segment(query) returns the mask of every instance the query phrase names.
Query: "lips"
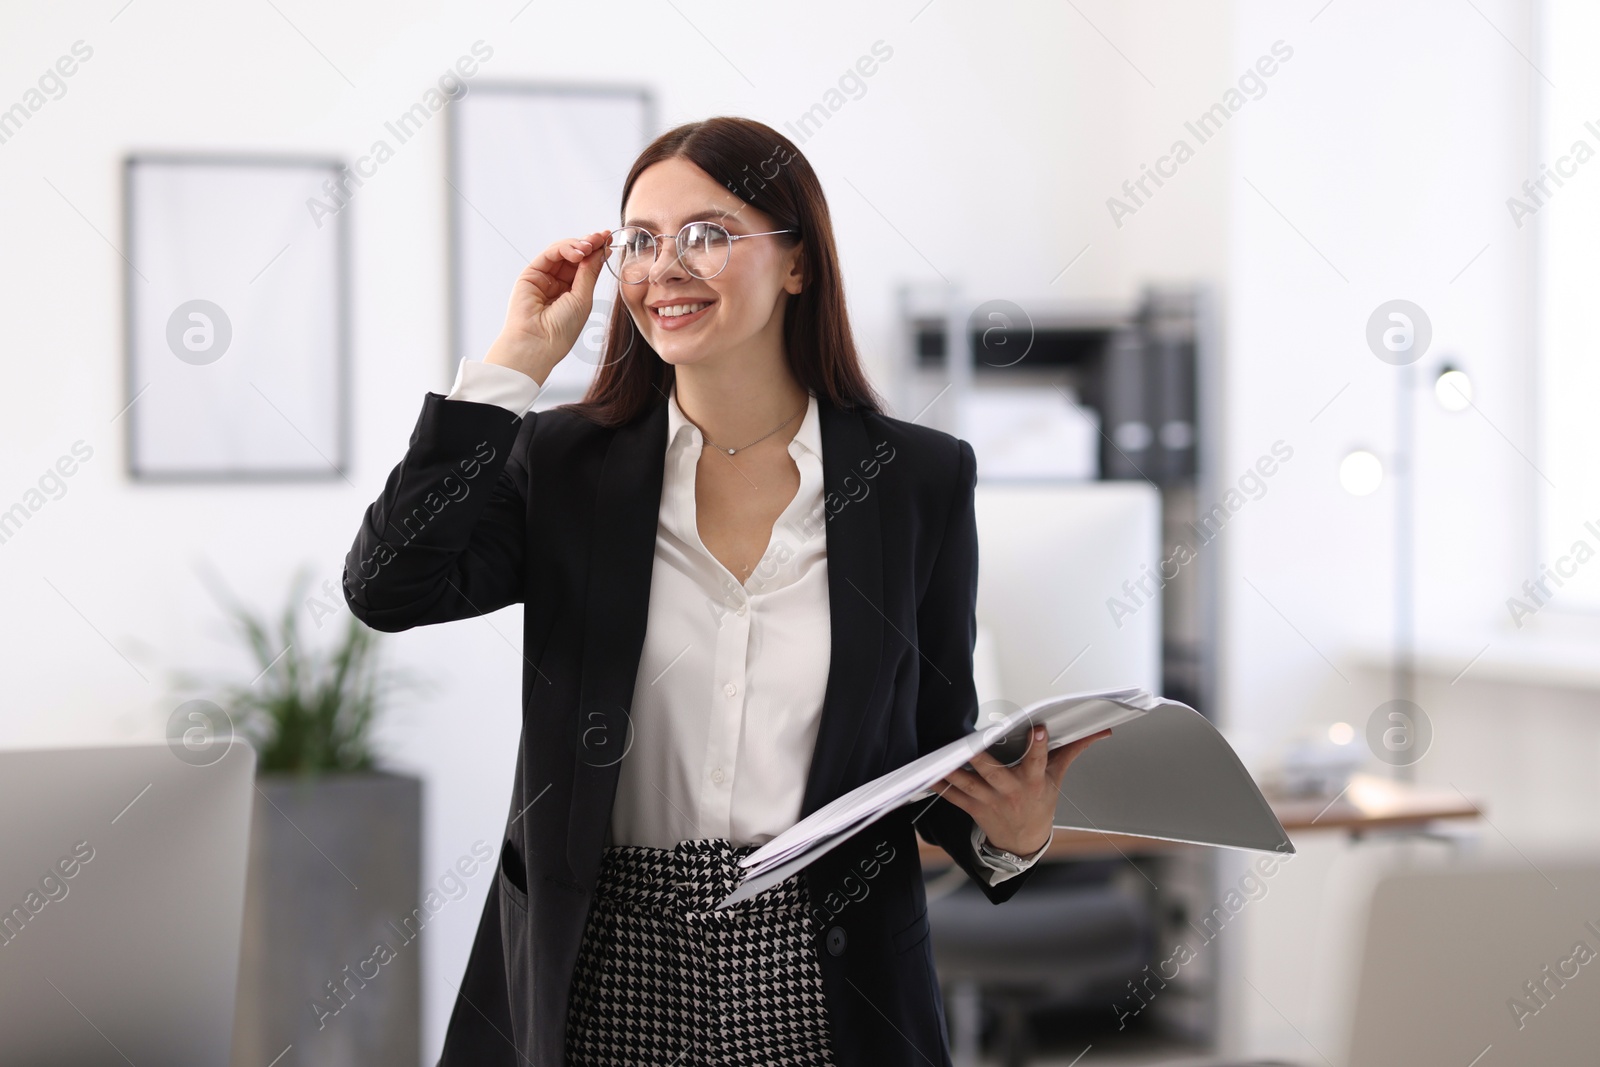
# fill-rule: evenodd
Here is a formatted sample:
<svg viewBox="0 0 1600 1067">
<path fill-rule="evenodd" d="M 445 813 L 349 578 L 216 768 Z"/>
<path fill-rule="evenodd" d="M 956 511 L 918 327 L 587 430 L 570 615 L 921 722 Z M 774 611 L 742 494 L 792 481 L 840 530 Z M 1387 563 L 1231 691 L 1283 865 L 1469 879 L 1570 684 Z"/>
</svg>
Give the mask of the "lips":
<svg viewBox="0 0 1600 1067">
<path fill-rule="evenodd" d="M 712 307 L 715 301 L 681 301 L 650 308 L 650 313 L 658 327 L 667 330 L 680 329 L 700 320 Z M 696 307 L 700 309 L 686 314 L 663 314 L 664 311 L 681 312 L 683 309 Z"/>
</svg>

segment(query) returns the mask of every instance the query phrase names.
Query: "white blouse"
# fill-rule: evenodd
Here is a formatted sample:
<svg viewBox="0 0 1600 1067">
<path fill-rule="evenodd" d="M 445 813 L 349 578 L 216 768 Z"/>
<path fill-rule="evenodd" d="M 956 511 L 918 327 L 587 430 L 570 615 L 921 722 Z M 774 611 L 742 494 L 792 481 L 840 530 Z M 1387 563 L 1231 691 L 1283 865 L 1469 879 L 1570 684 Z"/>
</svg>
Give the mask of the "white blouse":
<svg viewBox="0 0 1600 1067">
<path fill-rule="evenodd" d="M 737 844 L 763 844 L 798 821 L 822 709 L 831 651 L 821 440 L 817 398 L 811 394 L 800 428 L 787 447 L 800 473 L 800 488 L 774 524 L 763 558 L 743 584 L 705 548 L 697 529 L 694 481 L 705 438 L 680 410 L 674 388 L 668 398 L 667 445 L 647 623 L 630 713 L 633 736 L 621 768 L 609 829 L 609 843 L 670 848 L 684 840 L 719 837 Z M 531 377 L 511 368 L 463 359 L 448 399 L 497 404 L 520 416 L 530 410 L 542 387 Z M 992 884 L 1013 876 L 1043 855 L 1043 848 L 1018 866 L 983 856 Z M 983 841 L 982 829 L 973 826 L 974 847 Z"/>
</svg>

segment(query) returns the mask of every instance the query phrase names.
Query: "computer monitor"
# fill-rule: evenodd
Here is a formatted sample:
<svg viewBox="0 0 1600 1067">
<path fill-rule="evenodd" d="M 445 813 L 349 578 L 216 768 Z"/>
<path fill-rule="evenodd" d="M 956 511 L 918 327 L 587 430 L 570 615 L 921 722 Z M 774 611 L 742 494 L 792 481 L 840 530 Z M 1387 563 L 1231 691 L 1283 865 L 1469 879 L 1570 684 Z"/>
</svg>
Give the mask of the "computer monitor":
<svg viewBox="0 0 1600 1067">
<path fill-rule="evenodd" d="M 202 757 L 164 745 L 0 751 L 0 1061 L 37 1067 L 161 1064 L 165 1067 L 219 1067 L 229 1060 L 242 923 L 256 752 L 237 738 Z"/>
<path fill-rule="evenodd" d="M 978 623 L 994 659 L 996 692 L 979 691 L 980 703 L 1000 697 L 1021 706 L 1053 694 L 1136 686 L 1158 693 L 1161 685 L 1160 494 L 1146 482 L 980 482 L 975 501 L 979 539 Z"/>
</svg>

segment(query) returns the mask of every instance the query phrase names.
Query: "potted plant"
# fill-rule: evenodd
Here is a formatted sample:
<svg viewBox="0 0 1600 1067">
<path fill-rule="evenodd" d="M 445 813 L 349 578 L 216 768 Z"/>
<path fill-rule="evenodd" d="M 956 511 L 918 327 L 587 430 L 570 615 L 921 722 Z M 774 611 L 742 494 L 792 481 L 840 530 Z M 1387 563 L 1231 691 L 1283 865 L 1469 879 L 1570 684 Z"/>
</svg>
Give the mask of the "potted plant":
<svg viewBox="0 0 1600 1067">
<path fill-rule="evenodd" d="M 308 571 L 298 573 L 276 627 L 224 592 L 228 614 L 253 659 L 252 678 L 216 689 L 234 732 L 250 741 L 259 756 L 231 1063 L 256 1067 L 272 1063 L 292 1045 L 296 1065 L 419 1062 L 420 958 L 415 941 L 429 914 L 421 905 L 421 780 L 381 769 L 371 733 L 389 691 L 417 683 L 392 670 L 378 671 L 377 634 L 349 614 L 331 644 L 304 631 L 299 620 L 307 605 L 336 614 L 326 602 L 307 597 Z"/>
</svg>

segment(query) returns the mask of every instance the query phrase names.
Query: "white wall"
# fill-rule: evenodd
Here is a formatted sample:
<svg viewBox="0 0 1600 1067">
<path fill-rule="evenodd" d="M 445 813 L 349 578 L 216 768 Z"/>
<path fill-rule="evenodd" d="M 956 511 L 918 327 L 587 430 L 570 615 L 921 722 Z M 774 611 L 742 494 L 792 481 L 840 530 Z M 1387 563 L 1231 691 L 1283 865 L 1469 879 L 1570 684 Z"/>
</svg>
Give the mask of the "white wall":
<svg viewBox="0 0 1600 1067">
<path fill-rule="evenodd" d="M 1145 279 L 1222 279 L 1228 240 L 1224 151 L 1205 150 L 1120 230 L 1111 223 L 1104 200 L 1167 148 L 1186 114 L 1229 84 L 1230 4 L 1085 0 L 1077 5 L 829 4 L 774 10 L 733 4 L 457 5 L 310 4 L 299 0 L 249 8 L 113 2 L 87 9 L 40 5 L 10 12 L 0 41 L 1 107 L 80 39 L 94 55 L 0 152 L 0 286 L 7 392 L 0 428 L 0 503 L 9 506 L 79 439 L 94 455 L 0 552 L 0 638 L 7 681 L 0 746 L 159 738 L 176 701 L 166 679 L 173 670 L 248 672 L 198 574 L 208 566 L 249 602 L 276 611 L 297 565 L 334 584 L 361 514 L 402 452 L 426 390 L 447 387 L 444 122 L 438 117 L 363 186 L 352 205 L 354 485 L 134 487 L 124 476 L 122 362 L 120 159 L 128 150 L 207 150 L 362 155 L 391 119 L 480 37 L 495 50 L 482 75 L 498 79 L 642 81 L 656 90 L 664 124 L 721 113 L 747 114 L 780 127 L 808 109 L 880 38 L 895 53 L 804 147 L 829 192 L 861 342 L 883 380 L 894 286 L 903 279 L 959 281 L 983 296 L 1129 297 Z M 425 881 L 433 881 L 479 837 L 493 842 L 503 823 L 517 735 L 519 618 L 511 610 L 487 619 L 410 632 L 387 641 L 387 656 L 433 678 L 437 692 L 398 706 L 382 732 L 397 766 L 427 779 Z M 487 883 L 480 876 L 468 897 L 440 912 L 425 940 L 425 1063 L 435 1057 Z M 624 67 L 613 58 L 631 47 L 639 57 Z"/>
<path fill-rule="evenodd" d="M 1366 318 L 1384 300 L 1409 298 L 1430 313 L 1435 341 L 1419 370 L 1452 353 L 1474 378 L 1476 411 L 1448 415 L 1425 390 L 1417 395 L 1416 532 L 1417 631 L 1427 668 L 1415 698 L 1434 723 L 1434 747 L 1414 770 L 1419 784 L 1466 793 L 1486 806 L 1477 849 L 1512 863 L 1596 843 L 1594 770 L 1600 759 L 1600 695 L 1566 683 L 1590 670 L 1558 670 L 1505 631 L 1505 601 L 1532 571 L 1536 440 L 1530 335 L 1532 228 L 1517 230 L 1504 203 L 1536 169 L 1531 140 L 1535 45 L 1531 0 L 1389 4 L 1368 0 L 1282 4 L 1241 0 L 1233 33 L 1236 65 L 1279 37 L 1297 50 L 1274 93 L 1234 131 L 1230 225 L 1226 471 L 1241 471 L 1277 437 L 1295 447 L 1294 458 L 1228 527 L 1224 557 L 1224 703 L 1233 735 L 1263 755 L 1293 734 L 1345 720 L 1361 733 L 1376 706 L 1396 695 L 1380 655 L 1392 632 L 1394 481 L 1366 498 L 1339 489 L 1337 463 L 1353 447 L 1393 447 L 1396 372 L 1364 343 Z M 1241 1054 L 1342 1063 L 1366 903 L 1373 881 L 1395 866 L 1441 860 L 1442 845 L 1353 844 L 1317 833 L 1243 925 L 1239 982 L 1227 986 L 1231 1049 Z"/>
<path fill-rule="evenodd" d="M 1533 471 L 1517 450 L 1529 451 L 1528 239 L 1508 222 L 1503 199 L 1522 180 L 1527 150 L 1530 68 L 1478 14 L 1443 2 L 1396 6 L 1343 0 L 1308 22 L 1317 5 L 1241 4 L 1233 47 L 1241 58 L 1275 37 L 1295 44 L 1294 69 L 1283 74 L 1280 96 L 1246 118 L 1235 144 L 1230 279 L 1227 456 L 1223 471 L 1242 470 L 1277 437 L 1296 448 L 1266 497 L 1246 508 L 1228 545 L 1227 701 L 1236 727 L 1275 730 L 1292 725 L 1285 707 L 1366 717 L 1330 661 L 1389 640 L 1392 619 L 1394 479 L 1369 497 L 1351 497 L 1338 487 L 1338 463 L 1348 450 L 1366 445 L 1386 455 L 1394 443 L 1396 369 L 1376 358 L 1364 343 L 1366 319 L 1380 303 L 1400 296 L 1422 305 L 1434 324 L 1434 342 L 1419 371 L 1453 352 L 1475 377 L 1477 412 L 1448 415 L 1424 391 L 1417 395 L 1417 631 L 1432 640 L 1490 629 L 1517 584 L 1531 517 L 1523 506 Z M 1526 4 L 1507 2 L 1479 6 L 1511 35 L 1528 36 Z"/>
</svg>

